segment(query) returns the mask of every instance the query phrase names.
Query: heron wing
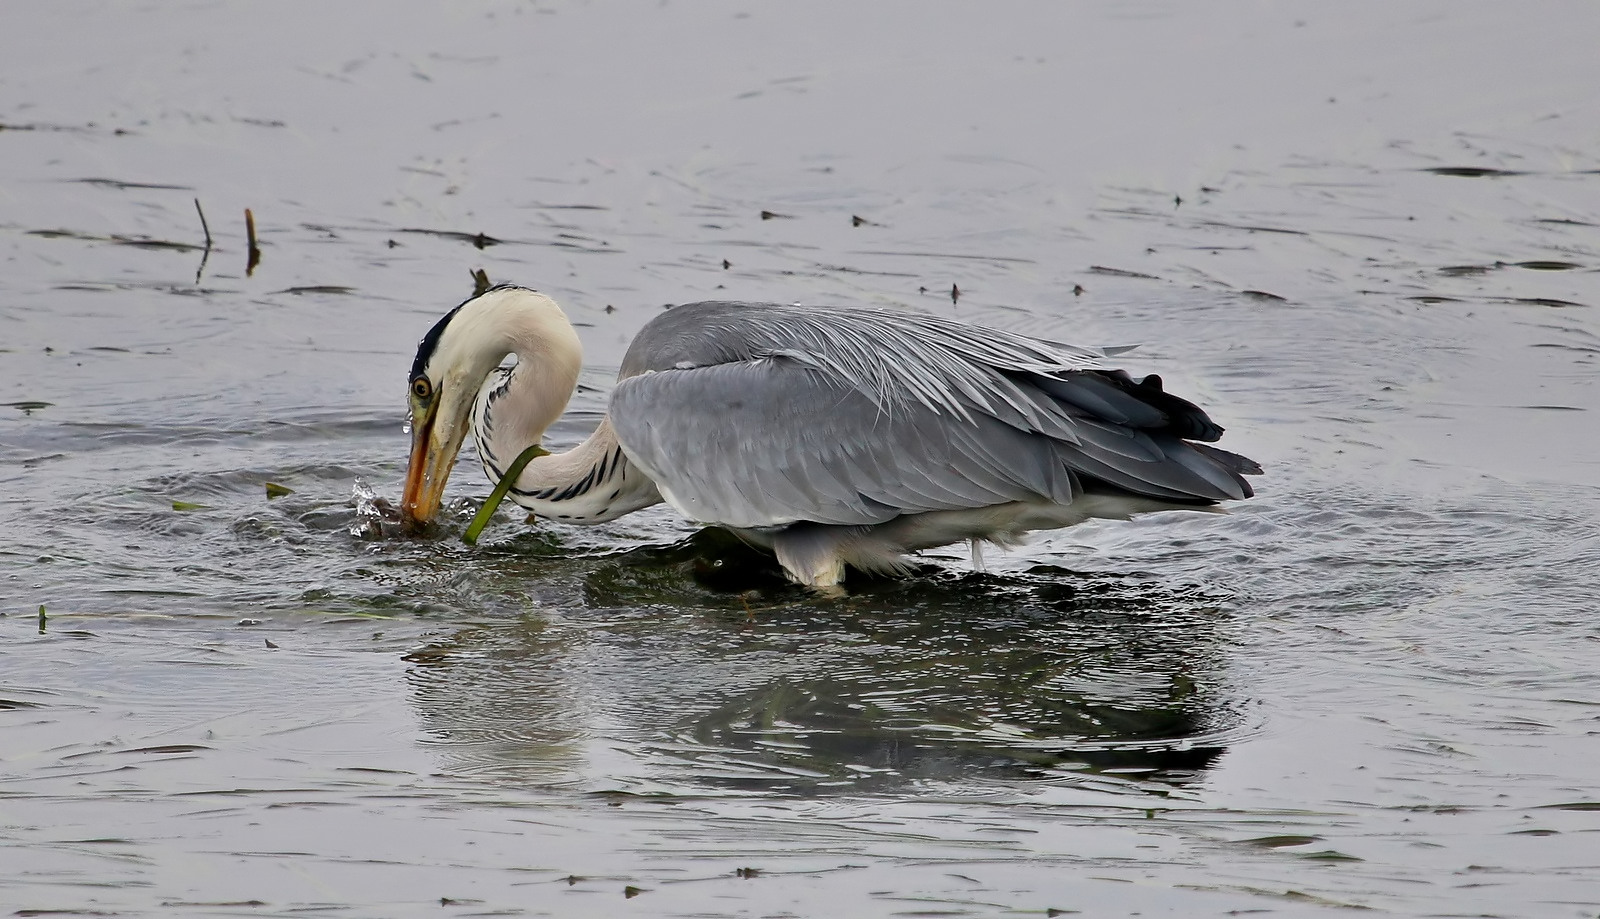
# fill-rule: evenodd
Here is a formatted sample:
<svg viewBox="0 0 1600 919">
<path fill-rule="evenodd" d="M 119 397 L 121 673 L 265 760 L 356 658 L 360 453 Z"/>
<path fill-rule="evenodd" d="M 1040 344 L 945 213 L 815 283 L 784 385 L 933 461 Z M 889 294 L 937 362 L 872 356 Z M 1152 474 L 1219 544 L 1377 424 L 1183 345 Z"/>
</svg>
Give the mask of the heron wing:
<svg viewBox="0 0 1600 919">
<path fill-rule="evenodd" d="M 622 363 L 621 376 L 779 356 L 833 376 L 870 396 L 879 405 L 892 409 L 915 404 L 964 417 L 972 410 L 1029 415 L 1031 400 L 1018 393 L 1005 374 L 1045 374 L 1102 367 L 1103 355 L 1093 350 L 970 325 L 932 315 L 865 308 L 831 309 L 793 305 L 728 302 L 706 302 L 681 305 L 651 320 L 635 339 Z"/>
<path fill-rule="evenodd" d="M 698 368 L 653 372 L 622 380 L 612 394 L 610 416 L 625 453 L 654 480 L 666 499 L 692 519 L 741 527 L 765 527 L 804 521 L 843 525 L 881 523 L 906 513 L 984 506 L 1044 496 L 1067 503 L 1075 492 L 1071 475 L 1054 457 L 1050 442 L 988 417 L 962 422 L 923 407 L 888 413 L 851 385 L 790 359 L 770 358 Z"/>
<path fill-rule="evenodd" d="M 1112 383 L 1001 370 L 952 352 L 941 355 L 939 383 L 948 386 L 955 404 L 907 397 L 886 399 L 878 387 L 829 367 L 828 360 L 785 349 L 768 356 L 696 367 L 691 363 L 623 378 L 612 394 L 610 416 L 625 453 L 654 480 L 667 500 L 692 519 L 738 527 L 767 527 L 803 521 L 845 525 L 881 523 L 903 514 L 982 507 L 1014 501 L 1070 502 L 1083 490 L 1080 473 L 1130 492 L 1177 501 L 1208 502 L 1248 494 L 1248 485 L 1224 464 L 1196 451 L 1165 426 L 1144 430 L 1127 423 L 1135 416 L 1154 422 L 1166 416 Z M 1076 403 L 1097 400 L 1104 404 L 1089 410 Z"/>
</svg>

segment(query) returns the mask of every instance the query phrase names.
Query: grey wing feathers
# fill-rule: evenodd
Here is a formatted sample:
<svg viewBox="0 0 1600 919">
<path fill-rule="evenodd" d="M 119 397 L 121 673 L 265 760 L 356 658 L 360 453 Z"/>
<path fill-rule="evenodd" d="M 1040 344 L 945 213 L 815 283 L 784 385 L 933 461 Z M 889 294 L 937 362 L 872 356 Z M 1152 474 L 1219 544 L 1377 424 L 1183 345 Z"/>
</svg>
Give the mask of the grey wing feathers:
<svg viewBox="0 0 1600 919">
<path fill-rule="evenodd" d="M 984 416 L 951 429 L 948 418 L 922 407 L 887 415 L 860 391 L 794 361 L 776 358 L 699 368 L 656 372 L 621 380 L 612 396 L 611 418 L 625 452 L 656 482 L 664 497 L 693 519 L 739 527 L 766 527 L 804 521 L 843 525 L 882 523 L 906 513 L 983 506 L 1046 497 L 1066 504 L 1075 495 L 1073 476 L 1052 455 L 1051 442 Z"/>
<path fill-rule="evenodd" d="M 1005 372 L 1038 373 L 1101 367 L 1101 355 L 1090 350 L 972 326 L 933 316 L 868 309 L 825 309 L 769 304 L 708 302 L 680 306 L 655 319 L 642 330 L 624 358 L 621 376 L 681 367 L 685 363 L 704 366 L 778 355 L 839 377 L 888 408 L 914 403 L 964 416 L 973 407 L 996 410 L 1025 401 L 1004 376 Z"/>
<path fill-rule="evenodd" d="M 625 451 L 657 482 L 666 498 L 694 519 L 742 527 L 772 526 L 804 520 L 832 524 L 881 523 L 903 514 L 1039 500 L 1067 503 L 1085 488 L 1113 487 L 1166 500 L 1206 503 L 1251 494 L 1241 475 L 1260 471 L 1248 459 L 1187 440 L 1215 441 L 1223 431 L 1192 404 L 1164 392 L 1157 376 L 1136 381 L 1120 371 L 1103 369 L 1095 352 L 919 315 L 752 304 L 707 303 L 678 307 L 649 324 L 630 349 L 611 403 L 611 417 Z"/>
</svg>

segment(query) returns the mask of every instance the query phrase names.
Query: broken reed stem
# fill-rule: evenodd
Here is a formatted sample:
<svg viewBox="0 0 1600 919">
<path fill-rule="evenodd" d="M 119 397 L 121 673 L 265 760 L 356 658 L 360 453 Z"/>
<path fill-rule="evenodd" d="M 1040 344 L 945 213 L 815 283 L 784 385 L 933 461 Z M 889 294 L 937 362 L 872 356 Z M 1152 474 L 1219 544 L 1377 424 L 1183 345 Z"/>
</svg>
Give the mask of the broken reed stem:
<svg viewBox="0 0 1600 919">
<path fill-rule="evenodd" d="M 200 200 L 196 197 L 194 201 L 204 234 L 204 247 L 208 253 L 212 247 L 212 237 L 210 233 L 208 224 L 202 208 Z"/>
<path fill-rule="evenodd" d="M 201 261 L 197 269 L 195 284 L 199 285 L 212 248 L 212 239 L 207 221 L 199 200 L 197 196 L 194 201 L 204 234 L 204 249 Z"/>
<path fill-rule="evenodd" d="M 261 253 L 258 247 L 254 220 L 252 210 L 246 207 L 245 212 L 248 251 L 247 258 L 247 277 L 252 276 L 255 269 L 259 264 L 261 257 Z"/>
</svg>

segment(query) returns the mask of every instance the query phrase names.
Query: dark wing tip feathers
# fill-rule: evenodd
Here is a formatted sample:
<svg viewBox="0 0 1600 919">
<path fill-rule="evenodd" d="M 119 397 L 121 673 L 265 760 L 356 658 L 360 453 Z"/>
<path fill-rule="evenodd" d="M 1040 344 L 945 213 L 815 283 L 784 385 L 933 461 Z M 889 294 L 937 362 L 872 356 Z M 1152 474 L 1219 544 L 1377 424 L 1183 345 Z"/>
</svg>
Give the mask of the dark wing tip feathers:
<svg viewBox="0 0 1600 919">
<path fill-rule="evenodd" d="M 1186 440 L 1214 442 L 1220 439 L 1224 429 L 1193 403 L 1164 391 L 1161 377 L 1151 374 L 1137 382 L 1122 370 L 1082 370 L 1035 378 L 1035 384 L 1053 397 L 1100 419 L 1151 433 L 1167 433 Z"/>
<path fill-rule="evenodd" d="M 1101 423 L 1161 446 L 1162 458 L 1154 459 L 1156 467 L 1121 463 L 1114 457 L 1122 443 L 1116 436 L 1106 436 L 1091 425 L 1079 432 L 1084 438 L 1073 461 L 1084 475 L 1123 490 L 1170 498 L 1212 501 L 1252 496 L 1254 490 L 1242 476 L 1261 474 L 1260 466 L 1248 458 L 1206 445 L 1220 439 L 1224 430 L 1195 404 L 1166 392 L 1160 377 L 1153 374 L 1137 380 L 1121 370 L 1092 369 L 1032 377 L 1033 384 L 1083 421 Z"/>
</svg>

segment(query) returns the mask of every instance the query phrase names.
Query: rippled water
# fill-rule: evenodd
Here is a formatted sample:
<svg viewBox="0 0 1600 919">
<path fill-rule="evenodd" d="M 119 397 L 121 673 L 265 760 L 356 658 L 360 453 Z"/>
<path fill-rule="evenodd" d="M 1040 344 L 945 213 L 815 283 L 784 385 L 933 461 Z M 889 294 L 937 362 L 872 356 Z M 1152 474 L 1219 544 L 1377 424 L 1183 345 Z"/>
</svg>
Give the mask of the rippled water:
<svg viewBox="0 0 1600 919">
<path fill-rule="evenodd" d="M 1394 8 L 1148 4 L 613 7 L 562 3 L 258 7 L 221 3 L 141 9 L 53 3 L 0 12 L 0 666 L 0 907 L 18 915 L 1087 915 L 1383 912 L 1403 915 L 1600 916 L 1600 619 L 1600 396 L 1600 107 L 1591 4 L 1435 3 Z M 1233 447 L 1267 466 L 1258 497 L 1220 514 L 1166 514 L 1045 534 L 974 573 L 957 549 L 929 552 L 918 578 L 853 582 L 848 599 L 824 601 L 785 586 L 769 560 L 656 509 L 587 531 L 501 517 L 476 549 L 456 538 L 486 485 L 469 459 L 452 488 L 461 516 L 432 541 L 374 536 L 355 489 L 394 498 L 405 458 L 403 379 L 419 334 L 470 290 L 475 269 L 552 292 L 578 321 L 591 368 L 554 440 L 574 443 L 596 421 L 626 341 L 665 304 L 714 297 L 866 303 L 925 310 L 1088 344 L 1140 344 L 1125 361 L 1209 406 Z M 260 265 L 247 274 L 246 207 L 259 229 Z"/>
</svg>

